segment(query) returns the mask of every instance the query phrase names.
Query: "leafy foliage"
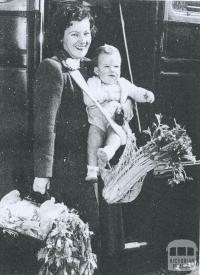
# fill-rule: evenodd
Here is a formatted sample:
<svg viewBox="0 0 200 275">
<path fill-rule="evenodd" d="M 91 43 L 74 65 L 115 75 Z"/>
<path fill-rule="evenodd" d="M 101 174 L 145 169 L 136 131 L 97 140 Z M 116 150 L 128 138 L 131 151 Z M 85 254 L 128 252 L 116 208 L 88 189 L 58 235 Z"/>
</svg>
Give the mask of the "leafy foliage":
<svg viewBox="0 0 200 275">
<path fill-rule="evenodd" d="M 149 129 L 144 131 L 149 137 L 150 140 L 144 148 L 147 154 L 154 160 L 158 162 L 158 166 L 163 164 L 163 169 L 168 168 L 172 170 L 172 175 L 173 175 L 172 179 L 169 179 L 169 184 L 178 184 L 181 182 L 192 178 L 188 178 L 184 169 L 184 162 L 187 161 L 195 163 L 196 159 L 192 152 L 192 143 L 190 138 L 187 134 L 185 129 L 180 126 L 176 121 L 174 121 L 175 127 L 171 128 L 166 124 L 162 124 L 162 115 L 158 114 L 156 116 L 156 123 L 153 124 L 152 130 Z"/>
<path fill-rule="evenodd" d="M 53 225 L 51 230 L 48 234 L 45 242 L 43 246 L 38 253 L 38 258 L 42 263 L 41 270 L 41 274 L 57 274 L 60 270 L 64 270 L 64 274 L 75 275 L 91 275 L 94 273 L 94 269 L 97 267 L 96 262 L 96 255 L 92 253 L 91 246 L 91 242 L 90 237 L 91 233 L 89 230 L 88 224 L 85 224 L 79 217 L 77 213 L 73 210 L 66 210 L 54 220 Z"/>
</svg>

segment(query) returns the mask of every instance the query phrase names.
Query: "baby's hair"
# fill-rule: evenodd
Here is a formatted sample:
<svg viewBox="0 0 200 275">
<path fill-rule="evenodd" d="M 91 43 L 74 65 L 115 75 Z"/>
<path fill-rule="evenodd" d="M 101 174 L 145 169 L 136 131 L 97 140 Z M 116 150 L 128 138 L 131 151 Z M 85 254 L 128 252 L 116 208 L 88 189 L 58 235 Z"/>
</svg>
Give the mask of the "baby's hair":
<svg viewBox="0 0 200 275">
<path fill-rule="evenodd" d="M 103 46 L 99 46 L 96 50 L 94 54 L 93 61 L 94 66 L 97 66 L 98 64 L 98 57 L 102 54 L 112 55 L 112 54 L 116 53 L 120 54 L 118 55 L 121 56 L 119 50 L 115 47 L 111 45 L 105 44 Z"/>
</svg>

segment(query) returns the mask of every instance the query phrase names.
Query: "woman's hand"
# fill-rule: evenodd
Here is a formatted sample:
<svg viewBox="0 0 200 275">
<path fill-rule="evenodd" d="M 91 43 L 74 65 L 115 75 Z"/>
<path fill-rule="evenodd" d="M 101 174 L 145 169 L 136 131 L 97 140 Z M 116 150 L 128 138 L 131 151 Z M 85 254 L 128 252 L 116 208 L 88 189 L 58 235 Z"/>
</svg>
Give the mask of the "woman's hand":
<svg viewBox="0 0 200 275">
<path fill-rule="evenodd" d="M 35 177 L 33 185 L 33 190 L 34 192 L 38 192 L 42 194 L 45 194 L 46 190 L 48 190 L 50 187 L 50 178 L 41 178 Z"/>
<path fill-rule="evenodd" d="M 134 116 L 133 111 L 133 104 L 132 100 L 128 98 L 125 102 L 126 103 L 123 103 L 122 107 L 124 114 L 124 119 L 128 121 L 130 121 L 133 117 Z"/>
</svg>

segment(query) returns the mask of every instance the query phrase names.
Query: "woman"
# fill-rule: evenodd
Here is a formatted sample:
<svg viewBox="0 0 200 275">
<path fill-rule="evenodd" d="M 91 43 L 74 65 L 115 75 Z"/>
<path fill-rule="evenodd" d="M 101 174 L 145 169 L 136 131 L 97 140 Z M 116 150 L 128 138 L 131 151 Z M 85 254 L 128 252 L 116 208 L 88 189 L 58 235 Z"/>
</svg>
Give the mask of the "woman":
<svg viewBox="0 0 200 275">
<path fill-rule="evenodd" d="M 40 65 L 36 74 L 34 100 L 34 176 L 33 191 L 43 194 L 50 185 L 50 191 L 58 201 L 63 200 L 69 207 L 73 207 L 78 210 L 82 218 L 90 224 L 92 230 L 97 231 L 98 225 L 98 206 L 94 191 L 94 186 L 85 184 L 84 179 L 86 171 L 86 142 L 88 130 L 87 116 L 85 110 L 85 106 L 82 99 L 82 92 L 73 81 L 68 73 L 71 65 L 79 68 L 83 75 L 86 71 L 85 64 L 88 60 L 84 58 L 88 50 L 91 43 L 92 36 L 95 32 L 95 28 L 93 19 L 88 10 L 84 6 L 78 5 L 66 4 L 61 6 L 55 14 L 53 19 L 52 30 L 60 44 L 56 52 L 54 57 L 45 59 Z M 70 65 L 66 65 L 69 60 Z"/>
<path fill-rule="evenodd" d="M 33 191 L 44 194 L 49 185 L 51 193 L 58 201 L 63 200 L 67 206 L 77 209 L 81 217 L 84 221 L 89 223 L 91 229 L 97 238 L 99 227 L 98 204 L 95 194 L 94 185 L 85 182 L 86 166 L 88 124 L 86 110 L 83 100 L 83 96 L 82 92 L 71 78 L 69 72 L 72 69 L 76 69 L 80 67 L 80 71 L 86 78 L 87 74 L 86 68 L 89 62 L 85 57 L 91 44 L 92 37 L 95 33 L 95 28 L 93 19 L 87 8 L 79 4 L 63 4 L 54 16 L 51 30 L 57 39 L 59 46 L 54 57 L 45 59 L 40 65 L 36 74 L 34 101 L 34 176 Z M 103 202 L 104 213 L 107 207 Z M 102 227 L 105 235 L 106 227 Z"/>
</svg>

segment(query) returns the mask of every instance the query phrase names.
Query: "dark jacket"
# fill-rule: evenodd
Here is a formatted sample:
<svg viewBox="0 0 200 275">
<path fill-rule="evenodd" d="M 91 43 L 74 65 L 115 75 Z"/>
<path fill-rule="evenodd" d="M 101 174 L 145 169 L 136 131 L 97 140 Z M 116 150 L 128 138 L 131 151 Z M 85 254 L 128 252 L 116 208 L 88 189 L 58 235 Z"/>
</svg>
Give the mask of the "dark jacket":
<svg viewBox="0 0 200 275">
<path fill-rule="evenodd" d="M 71 79 L 66 68 L 62 67 L 60 55 L 55 57 L 43 60 L 38 69 L 36 75 L 34 97 L 34 175 L 37 177 L 53 177 L 53 168 L 54 160 L 58 152 L 54 150 L 56 146 L 60 148 L 60 150 L 68 150 L 69 147 L 74 150 L 77 145 L 80 150 L 80 143 L 85 149 L 87 145 L 86 138 L 86 129 L 88 125 L 82 92 Z M 85 69 L 82 65 L 82 74 Z"/>
<path fill-rule="evenodd" d="M 65 202 L 67 206 L 77 209 L 83 220 L 89 222 L 93 230 L 97 232 L 98 222 L 98 207 L 93 186 L 85 183 L 87 156 L 87 147 L 88 123 L 85 104 L 84 104 L 82 91 L 70 77 L 68 71 L 62 64 L 62 60 L 67 57 L 60 51 L 56 56 L 43 60 L 39 66 L 36 74 L 34 94 L 34 177 L 51 177 L 51 195 Z M 81 62 L 81 74 L 86 75 L 86 70 L 85 62 Z"/>
</svg>

